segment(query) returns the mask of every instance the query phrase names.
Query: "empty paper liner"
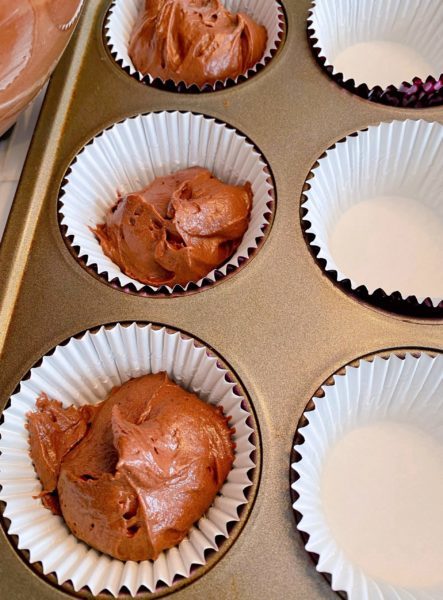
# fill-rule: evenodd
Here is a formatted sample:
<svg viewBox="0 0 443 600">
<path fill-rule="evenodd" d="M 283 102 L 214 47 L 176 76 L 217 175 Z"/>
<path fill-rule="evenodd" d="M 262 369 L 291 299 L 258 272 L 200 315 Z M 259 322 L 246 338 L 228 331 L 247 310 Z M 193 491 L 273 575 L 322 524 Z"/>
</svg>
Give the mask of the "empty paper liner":
<svg viewBox="0 0 443 600">
<path fill-rule="evenodd" d="M 69 168 L 62 190 L 59 212 L 63 231 L 74 254 L 81 262 L 111 284 L 129 291 L 146 294 L 179 292 L 195 290 L 219 280 L 240 267 L 255 253 L 262 242 L 270 221 L 273 209 L 274 188 L 269 169 L 262 156 L 252 143 L 232 128 L 211 118 L 192 113 L 170 112 L 158 112 L 127 119 L 98 134 L 76 157 Z M 242 185 L 249 181 L 252 187 L 253 203 L 248 228 L 234 254 L 223 264 L 199 280 L 182 285 L 156 287 L 144 284 L 124 274 L 116 264 L 105 255 L 92 229 L 105 221 L 105 217 L 119 196 L 144 188 L 156 178 L 193 166 L 205 167 L 222 181 L 232 185 Z"/>
<path fill-rule="evenodd" d="M 177 84 L 170 80 L 165 81 L 154 77 L 149 74 L 145 75 L 137 70 L 129 56 L 129 44 L 137 19 L 138 15 L 144 4 L 144 0 L 114 0 L 109 10 L 105 26 L 106 41 L 110 51 L 117 64 L 135 79 L 144 83 L 166 85 L 170 89 L 180 91 L 214 91 L 243 81 L 263 68 L 271 59 L 276 52 L 283 38 L 285 21 L 282 7 L 277 0 L 223 0 L 222 4 L 229 11 L 235 13 L 241 12 L 245 13 L 257 23 L 265 27 L 267 32 L 267 44 L 262 58 L 251 68 L 234 79 L 230 78 L 200 87 L 195 84 L 190 85 L 184 82 Z"/>
<path fill-rule="evenodd" d="M 70 580 L 76 592 L 87 587 L 95 596 L 105 590 L 116 596 L 124 588 L 134 595 L 142 588 L 154 592 L 160 583 L 170 587 L 176 579 L 190 576 L 192 567 L 206 564 L 208 550 L 217 551 L 222 539 L 229 537 L 230 525 L 240 520 L 240 508 L 248 502 L 247 490 L 252 484 L 251 474 L 255 467 L 253 430 L 248 423 L 254 422 L 245 399 L 240 393 L 234 377 L 208 349 L 180 332 L 134 323 L 128 326 L 118 325 L 87 332 L 59 346 L 31 371 L 28 379 L 21 381 L 19 391 L 11 397 L 9 407 L 4 412 L 4 421 L 0 428 L 0 500 L 6 503 L 4 515 L 10 522 L 8 533 L 18 537 L 18 549 L 29 551 L 29 562 L 41 563 L 44 574 L 54 573 L 60 585 Z M 69 531 L 62 518 L 54 515 L 43 506 L 40 498 L 34 497 L 42 490 L 29 454 L 28 432 L 25 428 L 27 412 L 34 410 L 37 397 L 43 392 L 66 405 L 94 404 L 105 399 L 113 388 L 132 378 L 165 370 L 172 380 L 186 389 L 195 393 L 203 400 L 221 407 L 235 429 L 233 439 L 236 445 L 234 463 L 227 480 L 208 511 L 191 529 L 185 539 L 175 547 L 161 553 L 155 561 L 124 562 L 98 552 L 79 540 Z"/>
<path fill-rule="evenodd" d="M 308 552 L 313 556 L 318 571 L 326 575 L 333 590 L 346 593 L 348 600 L 439 600 L 443 594 L 443 579 L 440 566 L 443 547 L 443 526 L 441 522 L 443 443 L 443 355 L 404 352 L 360 361 L 334 375 L 313 399 L 304 415 L 297 433 L 292 488 L 298 528 L 302 534 Z"/>
<path fill-rule="evenodd" d="M 420 316 L 440 316 L 443 306 L 443 265 L 441 258 L 443 247 L 443 203 L 441 193 L 443 182 L 443 127 L 440 123 L 406 120 L 380 124 L 349 136 L 332 147 L 318 160 L 307 180 L 302 205 L 302 218 L 309 245 L 323 269 L 342 286 L 366 300 L 393 311 L 411 313 Z"/>
<path fill-rule="evenodd" d="M 308 33 L 313 51 L 320 64 L 338 84 L 363 98 L 389 105 L 416 108 L 429 107 L 443 103 L 443 39 L 441 35 L 443 24 L 443 6 L 439 0 L 407 0 L 387 3 L 382 0 L 314 0 L 308 19 Z"/>
</svg>

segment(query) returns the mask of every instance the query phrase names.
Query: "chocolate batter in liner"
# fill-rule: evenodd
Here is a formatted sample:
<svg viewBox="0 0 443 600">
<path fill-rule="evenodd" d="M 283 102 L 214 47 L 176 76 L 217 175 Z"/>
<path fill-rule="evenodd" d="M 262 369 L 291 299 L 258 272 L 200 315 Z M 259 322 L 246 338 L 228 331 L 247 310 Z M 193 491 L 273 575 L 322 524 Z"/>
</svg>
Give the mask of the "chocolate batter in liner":
<svg viewBox="0 0 443 600">
<path fill-rule="evenodd" d="M 58 346 L 40 361 L 20 383 L 19 391 L 11 398 L 9 408 L 4 411 L 4 421 L 0 427 L 2 450 L 0 457 L 0 499 L 5 503 L 4 516 L 10 523 L 8 533 L 11 543 L 18 546 L 19 552 L 28 551 L 23 557 L 37 572 L 56 577 L 59 585 L 78 592 L 87 587 L 95 595 L 106 589 L 115 596 L 124 588 L 134 595 L 142 588 L 154 592 L 161 583 L 176 589 L 195 580 L 224 555 L 240 532 L 251 509 L 258 482 L 260 455 L 254 432 L 258 435 L 254 414 L 243 389 L 235 376 L 217 355 L 195 340 L 180 332 L 152 325 L 134 323 L 125 325 L 117 324 L 86 332 L 70 339 Z M 110 394 L 111 389 L 132 378 L 154 371 L 166 371 L 180 386 L 198 394 L 199 398 L 211 405 L 223 407 L 224 414 L 231 417 L 229 425 L 234 428 L 235 459 L 227 480 L 204 517 L 192 528 L 184 540 L 152 561 L 126 563 L 102 554 L 81 542 L 70 533 L 62 520 L 44 507 L 38 495 L 42 490 L 29 455 L 28 432 L 26 428 L 27 413 L 35 410 L 35 402 L 39 393 L 62 397 L 65 405 L 84 406 L 81 411 L 89 411 L 89 405 L 96 405 Z M 95 484 L 94 480 L 86 478 L 82 485 Z"/>
<path fill-rule="evenodd" d="M 313 3 L 308 15 L 307 26 L 307 32 L 312 51 L 316 60 L 329 76 L 339 85 L 350 92 L 364 99 L 391 106 L 406 108 L 424 108 L 436 106 L 443 104 L 443 66 L 436 72 L 416 77 L 412 72 L 407 81 L 392 83 L 388 85 L 379 85 L 371 86 L 364 82 L 356 81 L 353 77 L 348 78 L 334 66 L 333 61 L 327 54 L 323 46 L 323 41 L 319 31 L 315 12 L 319 10 L 319 5 L 329 2 L 333 8 L 334 0 L 320 0 Z M 416 30 L 420 27 L 420 35 L 423 40 L 423 45 L 428 44 L 430 36 L 441 30 L 443 26 L 443 11 L 439 12 L 441 21 L 440 25 L 436 25 L 435 5 L 429 4 L 428 14 L 417 14 L 415 5 L 408 8 L 408 0 L 397 5 L 403 11 L 400 15 L 390 14 L 386 3 L 380 3 L 379 11 L 383 22 L 392 23 L 404 21 L 408 10 L 411 17 L 410 28 Z M 338 26 L 333 17 L 329 15 L 328 20 L 332 33 L 336 27 L 341 30 L 347 27 L 355 29 L 355 25 L 344 23 L 341 18 Z M 367 3 L 369 13 L 362 19 L 362 23 L 374 23 L 374 14 L 373 3 Z M 360 41 L 382 40 L 391 41 L 378 33 L 375 26 L 371 36 Z M 404 43 L 408 41 L 406 31 Z M 437 43 L 441 43 L 441 37 L 437 39 Z"/>
<path fill-rule="evenodd" d="M 197 291 L 222 280 L 247 264 L 247 260 L 255 256 L 269 233 L 275 207 L 274 182 L 269 168 L 260 152 L 249 140 L 226 124 L 198 114 L 174 112 L 158 112 L 127 119 L 98 135 L 77 154 L 66 175 L 60 197 L 59 209 L 62 231 L 71 253 L 91 274 L 124 291 L 144 295 L 166 295 Z M 135 270 L 123 271 L 120 259 L 127 249 L 126 242 L 114 256 L 108 241 L 114 239 L 112 247 L 117 248 L 115 233 L 125 233 L 114 226 L 124 224 L 134 208 L 133 222 L 143 224 L 149 215 L 136 215 L 139 195 L 131 193 L 152 185 L 155 179 L 167 181 L 170 175 L 188 169 L 202 173 L 202 177 L 190 178 L 218 192 L 230 186 L 239 186 L 234 196 L 252 193 L 252 205 L 247 229 L 243 236 L 245 212 L 236 225 L 243 224 L 239 230 L 226 231 L 218 230 L 220 235 L 205 237 L 184 234 L 192 246 L 195 241 L 198 246 L 206 245 L 212 255 L 212 260 L 195 263 L 198 269 L 182 269 L 181 280 L 174 281 L 170 269 L 162 267 L 155 279 L 146 279 L 143 265 L 132 264 Z M 165 248 L 157 248 L 162 255 L 159 262 L 166 266 L 165 258 L 174 262 L 185 252 L 198 255 L 198 249 L 175 247 L 175 242 L 183 239 L 171 230 Z M 171 204 L 170 218 L 155 220 L 161 231 L 170 228 L 184 210 L 175 210 Z M 111 227 L 102 238 L 106 243 L 101 246 L 94 231 L 110 217 Z M 230 202 L 223 207 L 228 222 L 232 222 L 231 216 Z M 109 216 L 119 197 L 126 197 L 114 214 Z M 185 207 L 188 201 L 178 198 L 174 204 Z M 148 245 L 146 239 L 141 252 L 136 251 L 139 256 L 144 255 Z M 222 184 L 208 178 L 208 172 L 216 177 Z M 168 213 L 168 207 L 162 207 L 162 215 Z M 126 232 L 132 240 L 132 230 Z M 97 166 L 90 169 L 91 161 Z M 247 204 L 242 200 L 239 206 Z"/>
<path fill-rule="evenodd" d="M 200 167 L 193 167 L 172 173 L 164 177 L 158 177 L 143 190 L 120 197 L 108 213 L 103 223 L 98 223 L 94 231 L 105 254 L 115 262 L 126 275 L 148 285 L 185 285 L 199 280 L 228 260 L 238 247 L 248 227 L 253 198 L 250 183 L 246 182 L 244 186 L 230 186 L 217 179 L 207 170 Z"/>
<path fill-rule="evenodd" d="M 254 2 L 226 0 L 211 0 L 207 10 L 204 2 L 196 6 L 197 13 L 202 12 L 203 21 L 207 21 L 205 16 L 208 11 L 209 27 L 195 33 L 199 47 L 205 35 L 212 36 L 214 25 L 213 21 L 223 23 L 223 29 L 227 37 L 217 37 L 217 44 L 229 44 L 230 66 L 220 65 L 226 62 L 224 54 L 217 52 L 210 57 L 213 62 L 218 54 L 219 67 L 215 67 L 206 61 L 201 61 L 202 51 L 197 49 L 188 55 L 188 59 L 177 59 L 183 50 L 182 39 L 187 39 L 187 34 L 191 29 L 190 23 L 185 23 L 182 27 L 183 31 L 174 38 L 173 45 L 169 44 L 167 64 L 172 68 L 170 72 L 161 65 L 167 66 L 164 59 L 156 60 L 152 69 L 146 62 L 146 52 L 139 52 L 140 58 L 134 60 L 144 72 L 138 70 L 133 61 L 134 56 L 134 44 L 131 45 L 131 38 L 143 8 L 144 0 L 115 0 L 111 5 L 105 25 L 106 40 L 112 56 L 123 69 L 139 81 L 173 91 L 186 92 L 212 91 L 229 87 L 246 79 L 263 68 L 275 54 L 284 37 L 285 21 L 282 5 L 276 0 L 255 0 Z M 162 16 L 161 23 L 166 18 L 171 19 L 175 28 L 179 27 L 176 17 L 172 18 L 170 11 L 181 15 L 182 20 L 186 14 L 192 17 L 193 11 L 183 11 L 183 7 L 188 6 L 190 0 L 174 0 L 174 5 L 167 6 L 166 14 Z M 234 14 L 243 13 L 238 23 L 227 27 L 226 10 Z M 146 31 L 146 39 L 153 40 L 152 31 Z M 163 48 L 159 38 L 156 52 Z M 177 43 L 179 51 L 172 51 L 172 47 Z M 236 40 L 240 31 L 242 38 L 240 43 Z M 188 60 L 192 53 L 196 56 L 195 60 Z M 156 10 L 151 3 L 147 8 Z M 181 70 L 187 74 L 180 77 Z M 234 60 L 233 49 L 237 49 Z M 223 54 L 223 62 L 219 61 Z M 215 77 L 210 73 L 218 73 Z M 212 51 L 210 47 L 205 52 Z M 238 60 L 241 54 L 243 58 Z"/>
<path fill-rule="evenodd" d="M 164 372 L 132 379 L 113 389 L 107 399 L 100 404 L 65 408 L 60 402 L 43 394 L 36 401 L 36 411 L 28 412 L 28 425 L 31 457 L 43 488 L 42 503 L 55 514 L 61 515 L 74 535 L 98 550 L 121 560 L 139 561 L 157 558 L 161 552 L 180 543 L 213 502 L 231 470 L 234 457 L 233 433 L 221 408 L 209 405 L 170 380 Z"/>
</svg>

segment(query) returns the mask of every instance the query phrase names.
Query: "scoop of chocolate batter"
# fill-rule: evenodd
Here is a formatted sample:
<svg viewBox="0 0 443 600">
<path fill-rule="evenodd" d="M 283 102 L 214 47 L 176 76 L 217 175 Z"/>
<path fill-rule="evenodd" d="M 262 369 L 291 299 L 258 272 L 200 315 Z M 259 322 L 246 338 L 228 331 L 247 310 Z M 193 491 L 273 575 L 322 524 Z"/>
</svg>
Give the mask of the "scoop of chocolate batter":
<svg viewBox="0 0 443 600">
<path fill-rule="evenodd" d="M 60 511 L 72 533 L 91 546 L 118 559 L 137 561 L 156 558 L 162 551 L 177 544 L 184 538 L 191 527 L 209 508 L 231 469 L 234 458 L 231 431 L 221 410 L 206 403 L 169 380 L 165 372 L 133 379 L 113 390 L 107 400 L 95 406 L 63 408 L 60 402 L 41 396 L 37 401 L 37 411 L 28 414 L 31 455 L 46 496 L 52 499 L 44 503 L 56 512 L 58 495 Z"/>
<path fill-rule="evenodd" d="M 115 262 L 126 275 L 143 283 L 157 286 L 181 284 L 197 281 L 222 264 L 235 252 L 248 226 L 252 204 L 252 191 L 249 182 L 242 186 L 227 185 L 216 178 L 207 170 L 199 167 L 192 167 L 165 177 L 158 177 L 145 189 L 120 198 L 108 214 L 105 223 L 98 225 L 94 231 L 100 242 L 104 253 Z"/>
<path fill-rule="evenodd" d="M 130 40 L 129 55 L 134 65 L 141 73 L 178 83 L 182 81 L 189 85 L 196 84 L 200 87 L 230 78 L 234 79 L 255 65 L 263 56 L 267 41 L 267 30 L 243 13 L 234 14 L 225 9 L 220 0 L 146 0 L 140 14 Z"/>
</svg>

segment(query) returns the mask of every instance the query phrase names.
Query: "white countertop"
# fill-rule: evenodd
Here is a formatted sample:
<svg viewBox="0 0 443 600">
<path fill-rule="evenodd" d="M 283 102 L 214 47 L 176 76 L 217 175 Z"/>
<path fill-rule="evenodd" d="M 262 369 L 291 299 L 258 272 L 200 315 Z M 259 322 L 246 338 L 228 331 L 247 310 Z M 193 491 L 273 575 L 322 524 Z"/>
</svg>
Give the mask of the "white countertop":
<svg viewBox="0 0 443 600">
<path fill-rule="evenodd" d="M 23 167 L 41 107 L 44 96 L 46 90 L 44 89 L 18 120 L 9 138 L 0 142 L 0 241 L 1 241 Z"/>
</svg>

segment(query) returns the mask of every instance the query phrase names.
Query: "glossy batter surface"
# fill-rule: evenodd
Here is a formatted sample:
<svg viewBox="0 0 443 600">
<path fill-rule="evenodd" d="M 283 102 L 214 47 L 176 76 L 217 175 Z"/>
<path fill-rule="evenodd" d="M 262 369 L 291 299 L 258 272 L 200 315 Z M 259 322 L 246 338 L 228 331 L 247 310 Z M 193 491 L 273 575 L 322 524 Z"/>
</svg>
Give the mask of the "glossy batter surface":
<svg viewBox="0 0 443 600">
<path fill-rule="evenodd" d="M 62 53 L 70 37 L 82 4 L 81 0 L 1 0 L 0 5 L 0 135 L 13 124 L 22 110 L 36 95 L 50 75 Z"/>
<path fill-rule="evenodd" d="M 61 404 L 42 395 L 37 402 L 37 411 L 28 414 L 31 456 L 44 490 L 42 495 L 45 505 L 55 512 L 60 511 L 73 534 L 93 547 L 118 559 L 137 561 L 156 558 L 162 551 L 177 544 L 184 538 L 191 527 L 209 508 L 231 469 L 234 458 L 232 433 L 222 412 L 169 380 L 165 372 L 133 379 L 113 390 L 107 400 L 95 406 L 63 408 Z"/>
<path fill-rule="evenodd" d="M 164 177 L 158 177 L 145 189 L 120 198 L 108 214 L 105 223 L 98 225 L 94 231 L 101 244 L 103 251 L 126 275 L 143 283 L 157 286 L 182 284 L 197 281 L 222 264 L 234 253 L 248 227 L 252 203 L 252 191 L 249 182 L 242 186 L 231 186 L 220 181 L 207 170 L 199 167 L 192 167 Z"/>
<path fill-rule="evenodd" d="M 139 16 L 130 41 L 129 56 L 139 72 L 166 80 L 172 80 L 176 83 L 183 82 L 189 85 L 195 84 L 202 86 L 238 76 L 245 73 L 261 59 L 265 51 L 267 40 L 267 30 L 243 13 L 234 14 L 225 9 L 220 0 L 145 0 L 144 7 Z"/>
</svg>

